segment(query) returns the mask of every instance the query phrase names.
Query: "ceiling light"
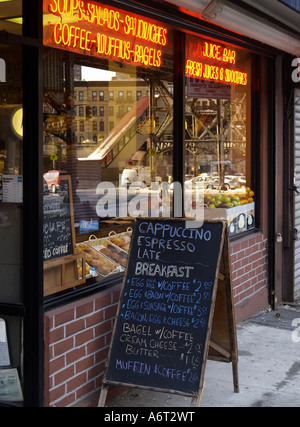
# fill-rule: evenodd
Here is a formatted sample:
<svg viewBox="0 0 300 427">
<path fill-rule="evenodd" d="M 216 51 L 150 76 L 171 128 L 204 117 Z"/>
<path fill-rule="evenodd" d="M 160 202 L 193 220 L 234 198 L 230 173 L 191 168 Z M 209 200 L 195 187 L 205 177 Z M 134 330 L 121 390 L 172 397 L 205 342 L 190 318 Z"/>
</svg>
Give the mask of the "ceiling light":
<svg viewBox="0 0 300 427">
<path fill-rule="evenodd" d="M 24 18 L 20 17 L 17 17 L 13 18 L 9 18 L 4 20 L 6 21 L 22 25 L 22 19 Z M 1 0 L 0 1 L 1 3 Z"/>
</svg>

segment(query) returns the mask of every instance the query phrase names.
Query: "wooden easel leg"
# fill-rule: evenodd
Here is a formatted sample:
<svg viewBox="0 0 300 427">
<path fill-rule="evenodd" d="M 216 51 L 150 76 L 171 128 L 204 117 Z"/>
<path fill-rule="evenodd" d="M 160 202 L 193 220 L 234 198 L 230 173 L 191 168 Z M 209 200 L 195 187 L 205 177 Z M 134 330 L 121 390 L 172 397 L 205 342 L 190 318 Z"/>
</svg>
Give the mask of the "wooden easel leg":
<svg viewBox="0 0 300 427">
<path fill-rule="evenodd" d="M 233 358 L 232 363 L 233 380 L 234 390 L 235 393 L 239 393 L 239 386 L 238 369 L 238 363 L 237 358 Z"/>
<path fill-rule="evenodd" d="M 108 391 L 108 385 L 106 384 L 102 385 L 102 386 L 100 394 L 98 403 L 98 407 L 104 407 L 105 405 L 107 395 Z"/>
<path fill-rule="evenodd" d="M 203 382 L 203 386 L 200 388 L 199 393 L 197 396 L 192 398 L 190 406 L 193 407 L 199 407 L 200 405 L 201 399 L 203 394 L 205 383 L 206 382 Z"/>
</svg>

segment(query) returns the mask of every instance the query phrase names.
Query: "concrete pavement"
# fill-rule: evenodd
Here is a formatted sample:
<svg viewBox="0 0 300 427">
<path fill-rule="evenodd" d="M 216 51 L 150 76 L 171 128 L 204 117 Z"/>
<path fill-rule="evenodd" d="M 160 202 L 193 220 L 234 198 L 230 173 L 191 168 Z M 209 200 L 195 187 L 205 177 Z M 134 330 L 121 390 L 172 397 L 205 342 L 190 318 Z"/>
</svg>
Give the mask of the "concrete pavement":
<svg viewBox="0 0 300 427">
<path fill-rule="evenodd" d="M 232 365 L 208 360 L 205 372 L 205 385 L 201 401 L 200 407 L 300 407 L 300 305 L 295 304 L 294 306 L 281 306 L 277 311 L 264 312 L 237 325 L 237 333 L 239 360 L 238 364 L 240 393 L 234 393 L 233 384 Z M 178 407 L 190 407 L 191 399 L 184 396 L 175 395 L 131 388 L 109 403 L 108 407 Z"/>
</svg>

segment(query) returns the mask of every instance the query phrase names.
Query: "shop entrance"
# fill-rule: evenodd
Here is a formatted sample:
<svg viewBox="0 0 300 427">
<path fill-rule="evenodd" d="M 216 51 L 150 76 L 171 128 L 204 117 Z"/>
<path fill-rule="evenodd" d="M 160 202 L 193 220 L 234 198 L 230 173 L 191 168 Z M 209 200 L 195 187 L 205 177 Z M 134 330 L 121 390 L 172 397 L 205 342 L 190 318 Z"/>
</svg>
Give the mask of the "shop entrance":
<svg viewBox="0 0 300 427">
<path fill-rule="evenodd" d="M 300 300 L 300 89 L 296 89 L 294 96 L 294 120 L 295 126 L 294 130 L 295 148 L 294 178 L 295 201 L 294 204 L 294 229 L 293 233 L 294 243 L 294 300 Z"/>
<path fill-rule="evenodd" d="M 285 134 L 286 145 L 284 150 L 285 154 L 285 166 L 284 187 L 289 190 L 284 192 L 284 201 L 283 213 L 284 217 L 283 240 L 283 302 L 292 303 L 300 300 L 300 204 L 300 90 L 296 88 L 291 90 L 288 100 Z"/>
</svg>

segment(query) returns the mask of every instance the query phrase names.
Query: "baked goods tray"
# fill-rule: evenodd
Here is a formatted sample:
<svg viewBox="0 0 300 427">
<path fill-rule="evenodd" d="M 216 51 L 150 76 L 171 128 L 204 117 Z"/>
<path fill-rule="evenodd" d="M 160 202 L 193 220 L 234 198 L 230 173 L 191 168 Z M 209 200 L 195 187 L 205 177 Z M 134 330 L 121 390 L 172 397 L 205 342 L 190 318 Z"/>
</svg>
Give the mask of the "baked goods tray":
<svg viewBox="0 0 300 427">
<path fill-rule="evenodd" d="M 106 238 L 98 238 L 92 234 L 88 241 L 84 242 L 91 246 L 96 250 L 114 262 L 121 265 L 125 270 L 127 263 L 128 253 L 119 247 L 115 245 Z"/>
<path fill-rule="evenodd" d="M 112 243 L 116 246 L 127 252 L 129 251 L 132 234 L 132 229 L 128 228 L 126 232 L 118 233 L 113 232 L 115 231 L 111 231 L 106 239 Z"/>
<path fill-rule="evenodd" d="M 112 274 L 117 272 L 124 271 L 124 268 L 119 264 L 111 260 L 88 244 L 84 242 L 76 245 L 76 253 L 84 253 L 86 256 L 86 263 L 90 266 L 95 267 L 96 271 L 102 276 L 106 277 Z"/>
<path fill-rule="evenodd" d="M 92 274 L 91 273 L 89 264 L 85 262 L 81 262 L 81 260 L 77 260 L 77 266 L 79 279 L 82 279 L 83 275 L 83 268 L 85 268 L 85 278 L 88 279 L 93 277 L 97 277 L 98 276 L 98 272 L 97 274 L 96 271 Z"/>
</svg>

